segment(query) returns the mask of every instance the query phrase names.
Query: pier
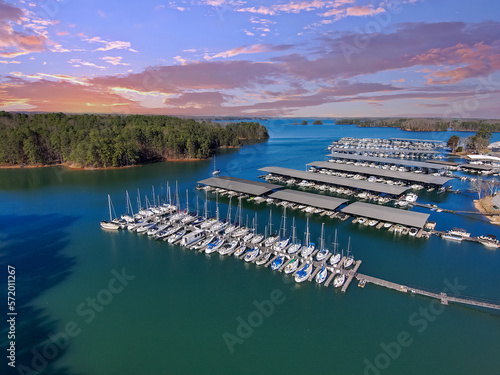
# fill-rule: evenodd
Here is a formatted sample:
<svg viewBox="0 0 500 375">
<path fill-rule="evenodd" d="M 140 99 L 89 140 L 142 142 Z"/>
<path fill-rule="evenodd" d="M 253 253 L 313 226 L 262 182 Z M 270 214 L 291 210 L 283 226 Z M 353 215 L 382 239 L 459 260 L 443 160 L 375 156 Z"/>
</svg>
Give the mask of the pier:
<svg viewBox="0 0 500 375">
<path fill-rule="evenodd" d="M 482 301 L 468 297 L 459 298 L 461 297 L 450 296 L 445 293 L 440 293 L 432 292 L 391 282 L 370 276 L 358 273 L 355 276 L 358 281 L 364 280 L 369 283 L 401 292 L 421 295 L 439 300 L 442 304 L 447 305 L 451 302 L 459 304 L 463 304 L 478 307 L 488 308 L 489 309 L 500 310 L 500 304 L 496 304 L 491 302 Z"/>
</svg>

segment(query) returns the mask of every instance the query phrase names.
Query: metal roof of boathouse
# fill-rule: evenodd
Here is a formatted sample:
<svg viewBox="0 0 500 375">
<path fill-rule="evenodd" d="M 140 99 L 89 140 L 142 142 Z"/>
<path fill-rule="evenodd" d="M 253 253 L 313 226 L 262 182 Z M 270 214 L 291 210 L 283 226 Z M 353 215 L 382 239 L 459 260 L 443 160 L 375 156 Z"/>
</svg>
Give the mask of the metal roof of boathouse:
<svg viewBox="0 0 500 375">
<path fill-rule="evenodd" d="M 197 182 L 201 184 L 216 188 L 220 188 L 224 189 L 252 195 L 259 196 L 267 193 L 273 190 L 283 188 L 283 186 L 258 181 L 254 181 L 232 177 L 226 176 L 220 176 L 218 177 L 211 177 Z"/>
<path fill-rule="evenodd" d="M 270 198 L 282 200 L 294 203 L 306 205 L 314 207 L 333 211 L 343 204 L 349 201 L 348 200 L 312 193 L 303 192 L 295 190 L 285 189 L 273 193 L 269 196 Z"/>
<path fill-rule="evenodd" d="M 308 172 L 285 168 L 272 166 L 259 169 L 261 171 L 299 179 L 329 184 L 374 192 L 379 193 L 383 193 L 393 195 L 401 195 L 410 188 L 404 187 L 353 179 L 331 176 L 315 173 Z"/>
<path fill-rule="evenodd" d="M 368 156 L 359 155 L 355 154 L 349 154 L 331 153 L 326 155 L 326 156 L 337 159 L 353 160 L 379 163 L 400 165 L 431 169 L 441 169 L 446 168 L 445 165 L 441 165 L 432 163 L 423 162 L 401 159 L 391 158 L 387 158 Z"/>
<path fill-rule="evenodd" d="M 357 216 L 360 216 L 392 223 L 401 224 L 407 226 L 419 228 L 423 228 L 430 214 L 428 214 L 389 207 L 361 202 L 356 202 L 340 210 L 344 213 Z"/>
<path fill-rule="evenodd" d="M 332 162 L 316 161 L 305 165 L 323 168 L 356 173 L 372 176 L 377 176 L 396 179 L 416 182 L 437 185 L 442 185 L 453 179 L 439 176 L 434 176 L 430 174 L 416 174 L 412 172 L 406 172 L 394 171 L 386 169 L 359 166 L 342 164 Z"/>
</svg>

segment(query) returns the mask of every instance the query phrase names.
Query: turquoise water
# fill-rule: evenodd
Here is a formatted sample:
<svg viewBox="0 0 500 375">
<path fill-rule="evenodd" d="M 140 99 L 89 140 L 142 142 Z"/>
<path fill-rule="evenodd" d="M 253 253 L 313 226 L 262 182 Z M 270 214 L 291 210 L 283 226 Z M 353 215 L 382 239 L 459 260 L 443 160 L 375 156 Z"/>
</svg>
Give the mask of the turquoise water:
<svg viewBox="0 0 500 375">
<path fill-rule="evenodd" d="M 6 290 L 7 263 L 16 266 L 18 312 L 16 346 L 18 371 L 24 366 L 40 373 L 55 374 L 247 374 L 263 373 L 290 374 L 321 372 L 347 374 L 498 374 L 500 366 L 500 314 L 496 312 L 453 305 L 444 308 L 427 298 L 407 295 L 370 285 L 361 290 L 354 282 L 345 294 L 310 283 L 297 285 L 287 275 L 216 254 L 200 254 L 129 232 L 108 233 L 99 228 L 98 222 L 107 216 L 107 194 L 111 195 L 117 213 L 125 209 L 125 190 L 129 191 L 134 204 L 138 187 L 142 196 L 151 194 L 151 185 L 159 195 L 177 180 L 182 200 L 189 189 L 190 210 L 196 210 L 196 195 L 201 209 L 204 195 L 194 189 L 197 181 L 210 175 L 214 164 L 208 160 L 188 163 L 160 163 L 129 169 L 102 171 L 69 171 L 58 167 L 38 169 L 0 170 L 0 260 L 2 271 L 2 290 Z M 341 247 L 346 249 L 349 236 L 355 257 L 363 261 L 359 272 L 404 284 L 442 291 L 451 282 L 465 286 L 462 294 L 500 301 L 500 253 L 476 244 L 448 242 L 435 237 L 428 240 L 394 236 L 388 232 L 310 216 L 312 238 L 319 242 L 321 223 L 325 222 L 327 243 L 331 243 L 336 228 Z M 227 175 L 255 180 L 260 175 L 259 168 L 272 165 L 304 169 L 307 162 L 324 159 L 329 142 L 342 136 L 397 137 L 446 140 L 454 133 L 412 133 L 393 129 L 320 126 L 290 126 L 291 120 L 276 120 L 268 123 L 271 136 L 268 142 L 233 150 L 224 150 L 217 157 L 217 166 Z M 474 235 L 490 233 L 500 235 L 500 230 L 480 218 L 432 212 L 432 218 L 442 230 L 456 226 L 467 228 Z M 436 203 L 445 208 L 473 209 L 471 192 L 458 195 L 423 194 L 418 201 Z M 257 211 L 259 229 L 262 233 L 268 221 L 270 207 L 243 202 L 243 217 L 252 219 Z M 297 233 L 302 237 L 307 215 L 291 212 L 296 219 Z M 279 228 L 282 211 L 272 207 L 274 228 Z M 220 198 L 221 215 L 225 217 L 228 200 Z M 124 270 L 131 280 L 113 281 Z M 265 317 L 255 305 L 264 304 L 268 309 Z M 468 185 L 455 181 L 454 186 L 466 191 Z M 2 373 L 14 373 L 3 361 Z M 50 334 L 58 339 L 55 347 L 48 339 Z M 5 323 L 2 327 L 2 341 L 6 336 Z M 215 213 L 215 203 L 210 201 L 211 212 Z M 276 300 L 271 307 L 263 300 Z"/>
</svg>

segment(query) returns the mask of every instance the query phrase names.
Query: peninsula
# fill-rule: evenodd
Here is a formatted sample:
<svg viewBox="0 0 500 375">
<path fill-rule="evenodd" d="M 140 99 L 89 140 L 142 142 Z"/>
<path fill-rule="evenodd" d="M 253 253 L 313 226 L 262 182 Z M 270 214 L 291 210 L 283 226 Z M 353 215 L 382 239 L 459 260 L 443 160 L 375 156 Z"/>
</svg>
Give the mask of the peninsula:
<svg viewBox="0 0 500 375">
<path fill-rule="evenodd" d="M 269 138 L 267 128 L 255 122 L 242 122 L 225 124 L 166 116 L 140 115 L 111 115 L 48 113 L 44 114 L 25 114 L 0 111 L 0 166 L 6 167 L 21 166 L 43 166 L 60 164 L 68 166 L 84 168 L 109 168 L 124 167 L 165 160 L 183 160 L 204 159 L 213 155 L 216 149 L 240 147 L 244 141 L 263 141 Z"/>
</svg>

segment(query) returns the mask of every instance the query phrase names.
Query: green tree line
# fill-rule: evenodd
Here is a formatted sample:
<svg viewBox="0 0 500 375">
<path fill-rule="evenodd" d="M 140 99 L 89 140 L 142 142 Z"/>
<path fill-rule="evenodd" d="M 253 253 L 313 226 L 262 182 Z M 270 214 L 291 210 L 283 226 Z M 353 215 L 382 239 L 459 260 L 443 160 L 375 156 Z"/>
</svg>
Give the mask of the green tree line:
<svg viewBox="0 0 500 375">
<path fill-rule="evenodd" d="M 404 118 L 374 119 L 366 118 L 364 119 L 341 119 L 334 121 L 338 125 L 356 125 L 360 127 L 394 127 L 409 131 L 445 131 L 449 129 L 456 131 L 475 131 L 500 132 L 500 121 L 496 120 L 484 120 L 480 119 L 476 120 L 449 120 L 441 119 L 419 118 Z"/>
<path fill-rule="evenodd" d="M 11 113 L 0 110 L 0 164 L 23 165 L 74 163 L 84 166 L 101 167 L 118 167 L 162 160 L 166 158 L 206 158 L 211 156 L 218 147 L 239 147 L 243 139 L 254 140 L 266 140 L 269 136 L 266 128 L 258 123 L 250 122 L 231 123 L 226 125 L 210 122 L 166 116 L 130 115 L 126 116 L 85 114 L 67 115 L 63 113 L 31 114 Z"/>
</svg>

